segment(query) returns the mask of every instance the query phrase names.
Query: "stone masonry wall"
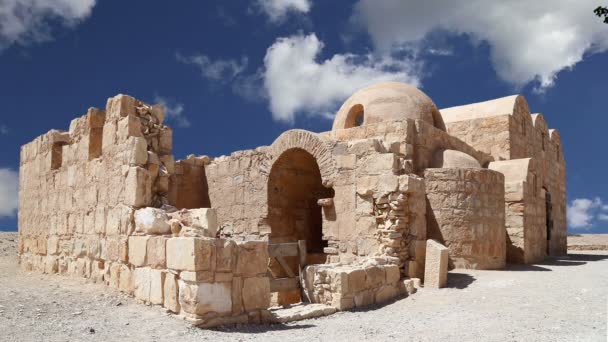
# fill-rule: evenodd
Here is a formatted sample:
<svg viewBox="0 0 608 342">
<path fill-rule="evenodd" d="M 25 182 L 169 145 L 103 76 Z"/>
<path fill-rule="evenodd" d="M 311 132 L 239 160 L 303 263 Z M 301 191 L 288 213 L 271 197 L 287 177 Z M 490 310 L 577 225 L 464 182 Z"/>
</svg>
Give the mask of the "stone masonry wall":
<svg viewBox="0 0 608 342">
<path fill-rule="evenodd" d="M 504 177 L 500 172 L 484 169 L 427 169 L 424 174 L 427 193 L 428 205 L 427 217 L 429 238 L 438 240 L 449 248 L 450 262 L 450 268 L 497 269 L 504 267 L 506 260 L 506 237 L 504 207 Z"/>
<path fill-rule="evenodd" d="M 270 294 L 266 269 L 268 258 L 266 241 L 238 242 L 217 238 L 217 215 L 213 209 L 178 210 L 167 205 L 171 196 L 170 179 L 176 168 L 171 153 L 172 131 L 162 124 L 163 112 L 161 107 L 147 105 L 128 96 L 120 95 L 108 100 L 106 111 L 91 108 L 86 115 L 72 121 L 69 132 L 52 131 L 23 146 L 21 153 L 19 230 L 19 254 L 21 266 L 24 270 L 84 277 L 119 289 L 146 303 L 161 305 L 199 324 L 208 326 L 234 322 L 259 322 L 267 317 L 262 313 L 269 306 Z M 182 162 L 197 167 L 198 160 Z"/>
<path fill-rule="evenodd" d="M 567 234 L 566 219 L 566 191 L 565 164 L 560 136 L 556 130 L 549 130 L 542 114 L 531 114 L 524 99 L 520 96 L 503 102 L 504 107 L 499 111 L 500 115 L 482 116 L 483 112 L 475 113 L 469 113 L 470 118 L 463 116 L 457 121 L 446 120 L 446 126 L 449 134 L 459 138 L 473 147 L 492 155 L 496 161 L 529 158 L 535 158 L 537 165 L 535 171 L 538 193 L 528 199 L 538 201 L 533 207 L 545 206 L 541 192 L 543 188 L 550 193 L 553 208 L 552 213 L 553 228 L 551 232 L 551 239 L 549 243 L 551 255 L 562 255 L 566 253 L 566 238 Z M 533 248 L 538 249 L 530 253 L 539 255 L 544 251 L 542 245 L 547 243 L 532 243 Z M 528 235 L 535 235 L 534 241 L 538 240 L 538 231 L 535 227 Z M 451 109 L 446 112 L 462 111 L 463 109 Z M 477 104 L 467 106 L 472 108 Z M 523 225 L 520 229 L 523 235 Z M 540 215 L 534 211 L 534 215 Z"/>
<path fill-rule="evenodd" d="M 148 106 L 127 96 L 120 95 L 108 100 L 106 111 L 91 108 L 85 116 L 72 121 L 69 132 L 52 131 L 23 146 L 21 153 L 19 229 L 20 239 L 19 255 L 26 268 L 32 263 L 39 265 L 43 262 L 48 270 L 65 272 L 76 267 L 93 267 L 100 272 L 106 267 L 102 260 L 120 261 L 119 250 L 126 251 L 126 236 L 133 232 L 132 216 L 135 207 L 166 204 L 169 172 L 172 168 L 171 143 L 171 130 L 162 124 L 162 109 Z"/>
<path fill-rule="evenodd" d="M 506 216 L 505 220 L 507 232 L 507 261 L 514 263 L 530 263 L 542 261 L 546 254 L 546 225 L 545 204 L 541 189 L 540 181 L 537 175 L 537 162 L 533 159 L 527 158 L 504 161 L 492 162 L 488 168 L 501 172 L 505 177 L 505 210 Z"/>
</svg>

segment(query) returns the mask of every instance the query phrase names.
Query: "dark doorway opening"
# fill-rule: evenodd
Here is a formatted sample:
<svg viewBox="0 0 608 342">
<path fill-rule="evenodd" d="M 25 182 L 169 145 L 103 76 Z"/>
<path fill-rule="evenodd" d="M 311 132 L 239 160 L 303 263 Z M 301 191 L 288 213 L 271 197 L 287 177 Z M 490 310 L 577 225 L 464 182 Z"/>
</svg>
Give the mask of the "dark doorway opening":
<svg viewBox="0 0 608 342">
<path fill-rule="evenodd" d="M 546 241 L 547 239 L 546 247 L 546 251 L 547 255 L 551 255 L 551 238 L 553 226 L 552 211 L 552 207 L 551 194 L 546 190 L 548 189 L 543 188 L 545 196 L 545 212 L 546 234 Z"/>
</svg>

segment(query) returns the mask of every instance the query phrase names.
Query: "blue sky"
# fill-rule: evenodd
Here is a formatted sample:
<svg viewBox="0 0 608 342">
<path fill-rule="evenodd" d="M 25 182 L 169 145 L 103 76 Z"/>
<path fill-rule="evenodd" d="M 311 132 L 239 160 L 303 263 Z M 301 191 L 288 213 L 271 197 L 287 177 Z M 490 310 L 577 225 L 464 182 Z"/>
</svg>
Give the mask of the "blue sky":
<svg viewBox="0 0 608 342">
<path fill-rule="evenodd" d="M 71 119 L 84 114 L 89 106 L 104 108 L 107 98 L 122 92 L 149 102 L 164 102 L 168 110 L 168 122 L 174 129 L 174 153 L 178 159 L 192 153 L 216 156 L 271 143 L 284 130 L 296 127 L 321 132 L 331 129 L 331 117 L 348 94 L 370 83 L 391 79 L 416 84 L 442 108 L 520 93 L 525 95 L 533 112 L 544 113 L 550 127 L 560 130 L 567 164 L 567 183 L 571 232 L 608 232 L 608 182 L 604 176 L 607 165 L 604 130 L 608 125 L 604 100 L 608 92 L 608 27 L 592 14 L 597 2 L 561 0 L 491 2 L 480 0 L 446 2 L 394 0 L 322 1 L 318 0 L 182 1 L 10 0 L 0 3 L 0 113 L 0 229 L 16 227 L 16 177 L 20 146 L 52 128 L 67 129 Z"/>
</svg>

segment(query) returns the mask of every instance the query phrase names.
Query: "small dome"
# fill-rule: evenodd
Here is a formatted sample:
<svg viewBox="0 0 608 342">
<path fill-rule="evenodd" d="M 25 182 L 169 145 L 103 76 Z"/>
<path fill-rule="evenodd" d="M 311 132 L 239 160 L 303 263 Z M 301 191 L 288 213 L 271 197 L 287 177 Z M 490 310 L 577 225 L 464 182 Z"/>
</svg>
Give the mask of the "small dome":
<svg viewBox="0 0 608 342">
<path fill-rule="evenodd" d="M 440 129 L 445 131 L 445 126 L 438 110 L 432 100 L 425 94 L 417 88 L 407 84 L 395 82 L 386 82 L 372 85 L 358 91 L 345 101 L 336 116 L 333 125 L 333 130 L 348 128 L 388 121 L 411 119 L 417 119 L 422 120 Z"/>
</svg>

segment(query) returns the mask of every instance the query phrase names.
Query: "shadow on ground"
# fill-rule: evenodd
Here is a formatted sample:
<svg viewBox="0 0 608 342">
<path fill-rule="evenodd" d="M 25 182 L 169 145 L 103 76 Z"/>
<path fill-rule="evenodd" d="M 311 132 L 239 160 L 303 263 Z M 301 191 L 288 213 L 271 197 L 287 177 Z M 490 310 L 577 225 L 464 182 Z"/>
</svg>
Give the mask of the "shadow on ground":
<svg viewBox="0 0 608 342">
<path fill-rule="evenodd" d="M 226 333 L 264 333 L 274 331 L 283 331 L 295 329 L 306 329 L 315 327 L 315 325 L 307 324 L 299 324 L 295 322 L 291 324 L 275 323 L 277 324 L 247 324 L 231 325 L 223 326 L 215 328 L 208 329 L 200 328 L 206 330 L 212 330 L 217 332 Z"/>
<path fill-rule="evenodd" d="M 466 288 L 476 280 L 476 278 L 470 274 L 450 272 L 449 271 L 448 275 L 446 288 L 462 289 Z"/>
</svg>

